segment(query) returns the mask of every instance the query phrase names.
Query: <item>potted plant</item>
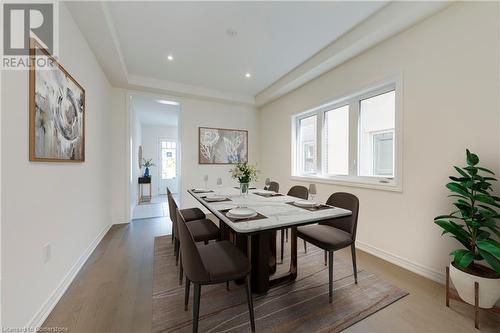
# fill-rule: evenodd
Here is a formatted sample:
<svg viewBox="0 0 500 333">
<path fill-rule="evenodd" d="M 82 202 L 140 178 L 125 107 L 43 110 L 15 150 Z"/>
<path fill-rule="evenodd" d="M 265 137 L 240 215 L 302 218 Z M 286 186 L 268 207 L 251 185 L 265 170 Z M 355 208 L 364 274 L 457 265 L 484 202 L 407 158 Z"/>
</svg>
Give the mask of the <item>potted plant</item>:
<svg viewBox="0 0 500 333">
<path fill-rule="evenodd" d="M 152 159 L 150 159 L 148 160 L 143 158 L 141 166 L 144 167 L 145 167 L 144 173 L 144 177 L 150 177 L 150 172 L 149 168 L 155 166 L 155 165 L 152 161 Z"/>
<path fill-rule="evenodd" d="M 500 235 L 497 221 L 500 217 L 496 209 L 500 207 L 500 198 L 493 195 L 492 182 L 497 181 L 492 171 L 480 166 L 478 156 L 466 150 L 466 166 L 462 168 L 455 166 L 458 175 L 449 177 L 453 181 L 445 185 L 452 193 L 449 197 L 457 198 L 453 204 L 456 209 L 451 214 L 438 216 L 433 221 L 444 230 L 441 234 L 449 234 L 463 246 L 449 253 L 453 258 L 450 268 L 450 277 L 460 297 L 468 303 L 474 305 L 474 283 L 479 282 L 479 308 L 492 308 L 500 296 L 500 243 L 496 240 Z"/>
<path fill-rule="evenodd" d="M 233 179 L 237 179 L 240 185 L 240 192 L 242 196 L 246 196 L 248 193 L 250 182 L 257 180 L 257 174 L 258 172 L 255 166 L 240 162 L 236 164 L 230 171 L 231 175 Z"/>
</svg>

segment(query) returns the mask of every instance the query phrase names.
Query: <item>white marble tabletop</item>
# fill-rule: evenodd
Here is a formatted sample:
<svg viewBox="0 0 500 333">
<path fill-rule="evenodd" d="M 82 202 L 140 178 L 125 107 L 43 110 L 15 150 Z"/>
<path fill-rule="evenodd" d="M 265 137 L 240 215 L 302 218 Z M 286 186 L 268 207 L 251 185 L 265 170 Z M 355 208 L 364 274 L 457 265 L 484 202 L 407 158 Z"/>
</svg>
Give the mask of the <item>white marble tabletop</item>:
<svg viewBox="0 0 500 333">
<path fill-rule="evenodd" d="M 351 211 L 337 207 L 315 211 L 311 211 L 287 204 L 287 202 L 295 201 L 300 199 L 284 195 L 272 197 L 264 197 L 254 194 L 252 189 L 245 199 L 241 197 L 239 189 L 226 187 L 222 188 L 214 189 L 212 193 L 195 193 L 191 190 L 187 190 L 190 194 L 217 217 L 222 220 L 237 233 L 253 233 L 264 230 L 303 224 L 308 222 L 313 223 L 322 220 L 351 215 Z M 224 215 L 220 210 L 232 209 L 241 204 L 255 210 L 267 218 L 256 220 L 233 222 Z M 232 201 L 218 202 L 207 202 L 201 198 L 213 194 L 226 196 Z"/>
</svg>

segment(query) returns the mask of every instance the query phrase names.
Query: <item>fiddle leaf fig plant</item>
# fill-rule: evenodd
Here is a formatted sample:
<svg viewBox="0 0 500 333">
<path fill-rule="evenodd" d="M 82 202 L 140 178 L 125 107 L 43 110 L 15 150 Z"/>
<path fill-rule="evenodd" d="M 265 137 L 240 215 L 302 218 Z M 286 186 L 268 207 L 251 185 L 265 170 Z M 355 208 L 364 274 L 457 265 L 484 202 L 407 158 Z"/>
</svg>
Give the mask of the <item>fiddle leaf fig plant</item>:
<svg viewBox="0 0 500 333">
<path fill-rule="evenodd" d="M 463 248 L 457 249 L 450 253 L 453 258 L 454 263 L 458 268 L 465 269 L 475 262 L 484 260 L 496 273 L 500 275 L 500 244 L 497 240 L 500 236 L 499 228 L 497 222 L 500 217 L 496 210 L 500 207 L 500 198 L 493 195 L 492 183 L 496 181 L 494 174 L 491 170 L 479 166 L 479 157 L 466 149 L 466 160 L 467 166 L 463 167 L 453 166 L 459 175 L 449 177 L 451 182 L 445 185 L 453 193 L 448 196 L 456 199 L 453 206 L 457 209 L 450 214 L 438 216 L 433 221 L 443 229 L 442 235 L 448 234 L 462 244 Z"/>
</svg>

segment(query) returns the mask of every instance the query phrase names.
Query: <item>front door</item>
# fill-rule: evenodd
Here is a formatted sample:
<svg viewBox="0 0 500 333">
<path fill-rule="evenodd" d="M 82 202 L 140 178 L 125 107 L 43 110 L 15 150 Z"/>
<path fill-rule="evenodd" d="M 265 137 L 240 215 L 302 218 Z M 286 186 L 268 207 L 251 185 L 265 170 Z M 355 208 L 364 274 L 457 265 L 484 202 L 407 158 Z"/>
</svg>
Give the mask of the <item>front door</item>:
<svg viewBox="0 0 500 333">
<path fill-rule="evenodd" d="M 159 138 L 159 165 L 158 169 L 159 173 L 158 192 L 160 194 L 166 194 L 166 190 L 167 186 L 173 193 L 178 193 L 177 165 L 177 144 L 176 140 Z"/>
</svg>

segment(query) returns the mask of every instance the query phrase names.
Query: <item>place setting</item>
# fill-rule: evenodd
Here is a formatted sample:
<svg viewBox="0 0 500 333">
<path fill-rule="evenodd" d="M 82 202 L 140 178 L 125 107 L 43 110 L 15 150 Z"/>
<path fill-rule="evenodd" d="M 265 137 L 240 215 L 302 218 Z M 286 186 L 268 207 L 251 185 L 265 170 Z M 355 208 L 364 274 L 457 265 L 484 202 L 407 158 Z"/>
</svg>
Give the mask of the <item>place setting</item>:
<svg viewBox="0 0 500 333">
<path fill-rule="evenodd" d="M 313 212 L 328 209 L 334 209 L 335 207 L 324 204 L 318 202 L 307 200 L 297 200 L 290 202 L 286 202 L 286 204 Z"/>
<path fill-rule="evenodd" d="M 236 207 L 231 209 L 219 210 L 223 214 L 234 223 L 241 222 L 246 222 L 256 220 L 265 219 L 266 217 L 255 210 L 251 208 L 247 207 Z"/>
<path fill-rule="evenodd" d="M 209 203 L 220 202 L 222 202 L 233 201 L 226 196 L 217 194 L 213 194 L 211 195 L 201 196 L 200 198 Z"/>
<path fill-rule="evenodd" d="M 314 200 L 314 196 L 315 196 L 317 192 L 316 185 L 312 183 L 309 187 L 309 195 L 311 198 L 311 200 L 301 199 L 295 200 L 290 202 L 286 202 L 286 204 L 290 205 L 307 210 L 313 212 L 323 210 L 336 208 L 334 206 L 323 204 Z"/>
</svg>

